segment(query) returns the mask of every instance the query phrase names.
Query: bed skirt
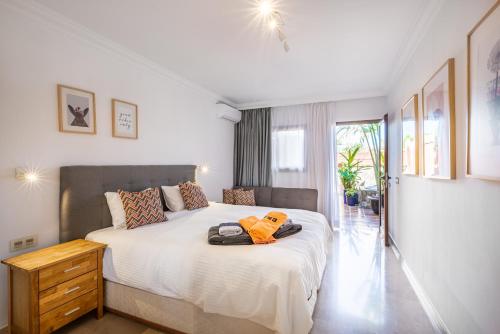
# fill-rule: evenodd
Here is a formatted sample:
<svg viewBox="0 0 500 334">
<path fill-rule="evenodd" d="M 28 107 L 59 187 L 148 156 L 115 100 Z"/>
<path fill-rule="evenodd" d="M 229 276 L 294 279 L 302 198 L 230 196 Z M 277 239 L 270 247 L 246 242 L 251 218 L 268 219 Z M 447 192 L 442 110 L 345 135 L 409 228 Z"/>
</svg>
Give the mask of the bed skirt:
<svg viewBox="0 0 500 334">
<path fill-rule="evenodd" d="M 171 333 L 202 334 L 232 334 L 236 333 L 241 334 L 271 334 L 275 332 L 263 326 L 249 320 L 242 319 L 204 312 L 203 310 L 191 303 L 181 300 L 158 295 L 142 290 L 105 280 L 105 291 L 104 304 L 109 311 L 134 319 L 152 327 Z"/>
</svg>

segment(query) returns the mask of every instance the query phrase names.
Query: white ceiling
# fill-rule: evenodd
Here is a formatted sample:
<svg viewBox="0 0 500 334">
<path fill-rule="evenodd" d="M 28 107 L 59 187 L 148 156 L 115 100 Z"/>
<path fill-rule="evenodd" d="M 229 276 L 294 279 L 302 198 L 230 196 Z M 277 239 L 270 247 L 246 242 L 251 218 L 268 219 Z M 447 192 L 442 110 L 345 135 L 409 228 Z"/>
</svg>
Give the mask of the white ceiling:
<svg viewBox="0 0 500 334">
<path fill-rule="evenodd" d="M 289 53 L 285 53 L 276 36 L 269 33 L 269 28 L 259 25 L 255 19 L 255 0 L 36 0 L 44 5 L 170 70 L 187 79 L 240 105 L 270 104 L 279 101 L 320 101 L 384 95 L 390 78 L 401 62 L 416 29 L 428 13 L 435 0 L 281 0 L 276 5 L 284 15 L 286 33 L 291 49 Z"/>
</svg>

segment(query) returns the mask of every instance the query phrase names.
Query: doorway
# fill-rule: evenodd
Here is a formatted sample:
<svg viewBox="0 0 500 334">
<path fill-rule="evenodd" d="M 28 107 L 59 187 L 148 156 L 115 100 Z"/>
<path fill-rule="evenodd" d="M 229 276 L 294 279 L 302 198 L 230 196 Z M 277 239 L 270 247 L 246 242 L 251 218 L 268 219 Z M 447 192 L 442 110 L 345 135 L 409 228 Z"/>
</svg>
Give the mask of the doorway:
<svg viewBox="0 0 500 334">
<path fill-rule="evenodd" d="M 372 229 L 378 229 L 380 235 L 384 240 L 384 244 L 388 245 L 387 199 L 387 192 L 388 178 L 386 174 L 387 166 L 387 120 L 385 116 L 383 119 L 362 121 L 337 123 L 336 130 L 337 160 L 336 173 L 338 186 L 337 190 L 339 207 L 339 228 Z"/>
</svg>

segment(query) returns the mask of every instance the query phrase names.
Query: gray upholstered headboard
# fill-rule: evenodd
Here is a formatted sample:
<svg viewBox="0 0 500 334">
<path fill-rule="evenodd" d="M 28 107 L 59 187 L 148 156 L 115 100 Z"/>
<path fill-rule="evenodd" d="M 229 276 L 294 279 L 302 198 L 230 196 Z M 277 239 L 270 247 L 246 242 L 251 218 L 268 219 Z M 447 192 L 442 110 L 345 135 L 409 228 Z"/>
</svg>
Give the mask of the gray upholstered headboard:
<svg viewBox="0 0 500 334">
<path fill-rule="evenodd" d="M 88 232 L 111 226 L 111 217 L 104 194 L 105 192 L 120 189 L 130 191 L 139 191 L 149 187 L 158 187 L 162 185 L 174 185 L 182 182 L 195 180 L 196 166 L 192 165 L 134 165 L 130 166 L 68 166 L 60 168 L 60 211 L 59 240 L 63 242 L 79 238 L 84 238 Z"/>
</svg>

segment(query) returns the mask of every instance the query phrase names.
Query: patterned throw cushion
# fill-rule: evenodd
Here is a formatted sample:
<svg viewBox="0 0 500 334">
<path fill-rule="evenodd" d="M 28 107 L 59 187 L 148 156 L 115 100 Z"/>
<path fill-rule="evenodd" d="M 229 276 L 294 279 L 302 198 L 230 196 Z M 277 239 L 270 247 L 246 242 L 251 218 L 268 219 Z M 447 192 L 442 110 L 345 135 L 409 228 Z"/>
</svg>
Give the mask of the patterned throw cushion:
<svg viewBox="0 0 500 334">
<path fill-rule="evenodd" d="M 192 210 L 209 206 L 208 201 L 201 187 L 201 186 L 191 182 L 188 182 L 179 184 L 179 189 L 181 194 L 184 201 L 185 206 L 187 210 Z"/>
<path fill-rule="evenodd" d="M 162 222 L 167 220 L 163 212 L 159 189 L 157 188 L 151 188 L 140 192 L 130 192 L 118 190 L 125 212 L 126 217 L 125 217 L 127 229 L 131 229 L 148 224 L 152 224 Z"/>
<path fill-rule="evenodd" d="M 235 204 L 234 201 L 233 189 L 223 189 L 223 203 L 228 204 Z"/>
<path fill-rule="evenodd" d="M 254 191 L 253 189 L 250 190 L 236 189 L 233 192 L 234 200 L 234 204 L 238 205 L 255 206 L 256 206 Z"/>
</svg>

